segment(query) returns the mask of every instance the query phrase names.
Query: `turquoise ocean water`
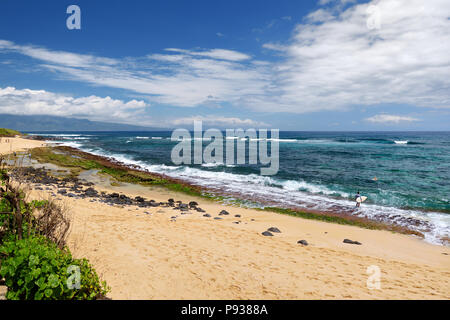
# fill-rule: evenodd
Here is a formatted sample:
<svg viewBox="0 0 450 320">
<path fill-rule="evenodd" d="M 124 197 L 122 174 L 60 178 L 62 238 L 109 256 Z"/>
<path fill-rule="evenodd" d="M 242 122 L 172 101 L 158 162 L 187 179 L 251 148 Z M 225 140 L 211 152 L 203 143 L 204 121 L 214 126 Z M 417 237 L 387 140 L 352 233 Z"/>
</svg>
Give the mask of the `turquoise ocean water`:
<svg viewBox="0 0 450 320">
<path fill-rule="evenodd" d="M 207 187 L 219 194 L 248 200 L 248 205 L 260 206 L 271 205 L 338 212 L 366 217 L 376 220 L 408 226 L 423 232 L 429 242 L 440 243 L 442 238 L 450 237 L 450 132 L 280 132 L 279 142 L 279 172 L 273 176 L 261 176 L 259 165 L 227 165 L 221 162 L 198 165 L 174 165 L 171 160 L 171 150 L 178 142 L 170 140 L 171 132 L 79 132 L 63 133 L 38 133 L 55 138 L 60 142 L 89 152 L 114 158 L 125 163 L 138 165 L 147 170 L 183 179 L 195 184 Z M 354 195 L 358 190 L 369 198 L 360 209 L 355 208 Z M 204 147 L 210 143 L 204 140 Z"/>
</svg>

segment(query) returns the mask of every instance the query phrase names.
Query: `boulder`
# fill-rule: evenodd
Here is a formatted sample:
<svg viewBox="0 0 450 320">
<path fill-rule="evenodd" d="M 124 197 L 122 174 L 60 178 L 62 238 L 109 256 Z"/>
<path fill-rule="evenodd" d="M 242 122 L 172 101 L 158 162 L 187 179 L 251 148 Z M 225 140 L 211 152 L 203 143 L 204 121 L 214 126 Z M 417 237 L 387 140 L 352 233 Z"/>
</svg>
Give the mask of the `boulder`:
<svg viewBox="0 0 450 320">
<path fill-rule="evenodd" d="M 198 203 L 194 201 L 190 201 L 192 202 L 189 202 L 189 207 L 193 208 L 194 207 L 198 206 Z"/>
<path fill-rule="evenodd" d="M 349 239 L 345 239 L 344 238 L 343 243 L 352 244 L 358 245 L 362 245 L 360 242 L 351 240 Z"/>
<path fill-rule="evenodd" d="M 146 200 L 142 197 L 139 196 L 135 197 L 135 201 L 139 202 L 140 203 L 144 202 Z"/>
</svg>

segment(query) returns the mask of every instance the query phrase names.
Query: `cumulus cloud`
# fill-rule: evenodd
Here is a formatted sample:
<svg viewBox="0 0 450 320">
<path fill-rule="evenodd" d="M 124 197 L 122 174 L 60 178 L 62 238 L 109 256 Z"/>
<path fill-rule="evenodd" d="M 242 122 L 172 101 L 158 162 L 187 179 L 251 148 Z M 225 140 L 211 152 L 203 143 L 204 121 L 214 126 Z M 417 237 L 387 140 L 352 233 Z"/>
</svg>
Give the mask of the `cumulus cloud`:
<svg viewBox="0 0 450 320">
<path fill-rule="evenodd" d="M 404 122 L 413 122 L 420 121 L 419 119 L 407 116 L 392 115 L 386 114 L 380 114 L 365 119 L 366 121 L 374 123 L 391 124 L 398 124 Z"/>
<path fill-rule="evenodd" d="M 276 100 L 277 110 L 289 112 L 308 112 L 322 110 L 337 110 L 354 105 L 374 105 L 383 103 L 407 104 L 427 107 L 450 106 L 450 42 L 450 2 L 443 0 L 431 0 L 426 2 L 419 0 L 404 1 L 392 0 L 381 0 L 375 2 L 353 5 L 343 11 L 336 12 L 336 8 L 320 9 L 310 14 L 309 18 L 319 23 L 306 22 L 297 26 L 291 42 L 284 47 L 278 46 L 274 49 L 282 49 L 287 59 L 277 65 L 276 89 L 272 91 L 277 99 L 260 101 L 259 108 L 265 111 L 272 109 Z M 380 28 L 368 29 L 368 8 L 375 3 L 381 22 Z"/>
<path fill-rule="evenodd" d="M 251 55 L 238 51 L 218 48 L 191 50 L 170 48 L 160 53 L 151 53 L 145 57 L 127 57 L 116 59 L 51 50 L 41 47 L 19 45 L 9 41 L 0 41 L 0 52 L 15 52 L 40 61 L 40 65 L 56 73 L 60 78 L 85 82 L 95 85 L 124 89 L 133 94 L 138 94 L 153 103 L 184 107 L 195 107 L 205 105 L 226 103 L 260 112 L 278 112 L 301 113 L 329 110 L 341 110 L 363 106 L 383 104 L 403 104 L 425 107 L 450 108 L 450 32 L 450 0 L 380 0 L 356 5 L 350 0 L 331 1 L 321 0 L 323 6 L 312 12 L 296 27 L 290 40 L 280 44 L 263 44 L 264 49 L 273 50 L 278 62 L 255 60 Z M 368 28 L 368 18 L 375 11 L 381 18 L 380 28 Z M 374 4 L 377 10 L 367 11 Z"/>
<path fill-rule="evenodd" d="M 131 100 L 127 102 L 106 97 L 91 96 L 75 98 L 67 95 L 54 93 L 43 90 L 17 89 L 13 87 L 8 87 L 4 88 L 0 88 L 0 113 L 20 115 L 48 115 L 70 117 L 100 121 L 128 123 L 130 124 L 149 125 L 149 120 L 144 111 L 149 106 L 143 101 Z"/>
<path fill-rule="evenodd" d="M 112 59 L 51 50 L 44 48 L 18 45 L 8 41 L 0 41 L 0 51 L 15 52 L 28 56 L 41 61 L 40 66 L 55 72 L 63 79 L 80 81 L 103 86 L 124 89 L 136 93 L 146 95 L 148 100 L 162 104 L 186 107 L 192 107 L 217 101 L 235 103 L 249 96 L 258 95 L 263 95 L 267 81 L 267 66 L 261 64 L 245 63 L 252 57 L 236 51 L 221 49 L 204 50 L 196 51 L 171 48 L 167 49 L 165 54 L 151 54 L 146 57 L 126 58 L 119 61 Z"/>
</svg>

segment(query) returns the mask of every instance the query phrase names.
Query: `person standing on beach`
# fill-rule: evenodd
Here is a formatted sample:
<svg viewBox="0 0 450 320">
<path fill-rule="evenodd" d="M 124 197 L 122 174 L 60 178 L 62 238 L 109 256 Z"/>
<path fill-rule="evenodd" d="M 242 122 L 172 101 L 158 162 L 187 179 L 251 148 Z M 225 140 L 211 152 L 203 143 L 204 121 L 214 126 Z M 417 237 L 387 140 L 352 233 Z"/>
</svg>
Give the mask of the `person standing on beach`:
<svg viewBox="0 0 450 320">
<path fill-rule="evenodd" d="M 358 202 L 358 198 L 359 198 L 361 197 L 360 192 L 361 191 L 358 191 L 355 197 L 356 205 L 356 207 L 360 207 L 361 202 Z"/>
</svg>

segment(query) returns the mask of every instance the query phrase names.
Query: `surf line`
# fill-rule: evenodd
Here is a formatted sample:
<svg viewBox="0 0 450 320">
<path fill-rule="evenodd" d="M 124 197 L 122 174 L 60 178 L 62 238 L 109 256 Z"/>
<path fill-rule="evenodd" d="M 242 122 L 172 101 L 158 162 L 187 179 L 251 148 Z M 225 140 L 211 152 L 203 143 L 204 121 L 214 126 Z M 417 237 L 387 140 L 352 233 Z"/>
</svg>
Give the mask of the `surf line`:
<svg viewBox="0 0 450 320">
<path fill-rule="evenodd" d="M 225 139 L 222 131 L 218 129 L 210 129 L 203 131 L 202 121 L 194 121 L 194 135 L 193 139 L 190 131 L 186 129 L 177 129 L 172 132 L 171 141 L 180 141 L 172 150 L 171 155 L 171 160 L 175 165 L 179 165 L 183 164 L 187 165 L 194 164 L 214 163 L 230 165 L 242 165 L 247 164 L 260 165 L 260 174 L 265 176 L 276 175 L 279 169 L 279 129 L 271 129 L 269 140 L 267 135 L 268 129 L 261 129 L 257 130 L 252 128 L 246 130 L 242 129 L 226 129 L 226 134 Z M 203 149 L 203 141 L 210 141 L 212 142 Z M 248 140 L 248 163 L 246 148 Z M 226 158 L 224 158 L 224 143 L 225 145 Z"/>
</svg>

